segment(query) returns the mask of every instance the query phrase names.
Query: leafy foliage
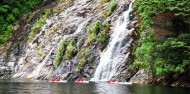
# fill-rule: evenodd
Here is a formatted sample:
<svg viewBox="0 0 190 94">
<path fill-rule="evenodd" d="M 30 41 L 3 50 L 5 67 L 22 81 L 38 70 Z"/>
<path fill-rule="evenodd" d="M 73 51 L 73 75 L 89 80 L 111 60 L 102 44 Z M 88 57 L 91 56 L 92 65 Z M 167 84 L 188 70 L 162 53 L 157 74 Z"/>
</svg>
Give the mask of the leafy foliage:
<svg viewBox="0 0 190 94">
<path fill-rule="evenodd" d="M 77 70 L 80 71 L 85 64 L 92 62 L 94 56 L 91 52 L 91 55 L 88 57 L 84 56 L 79 62 L 77 66 Z"/>
<path fill-rule="evenodd" d="M 111 15 L 117 7 L 118 5 L 118 3 L 114 0 L 112 0 L 110 4 L 110 6 L 108 10 L 108 11 L 103 13 L 102 16 L 106 18 L 107 17 Z"/>
<path fill-rule="evenodd" d="M 147 70 L 154 75 L 160 75 L 169 73 L 174 72 L 185 72 L 188 68 L 190 64 L 190 39 L 190 27 L 189 29 L 190 23 L 190 9 L 189 4 L 190 4 L 189 0 L 183 0 L 179 1 L 173 0 L 137 0 L 134 7 L 140 15 L 141 19 L 141 23 L 139 25 L 139 31 L 141 31 L 141 36 L 140 43 L 139 47 L 136 48 L 135 53 L 135 61 L 133 65 L 134 67 L 139 68 L 145 69 Z"/>
<path fill-rule="evenodd" d="M 88 32 L 88 36 L 87 37 L 90 42 L 93 41 L 98 41 L 100 43 L 104 43 L 108 38 L 108 33 L 110 25 L 110 23 L 106 23 L 102 25 L 102 23 L 98 20 L 94 22 L 92 29 L 89 29 Z"/>
<path fill-rule="evenodd" d="M 83 57 L 79 62 L 77 66 L 77 70 L 79 71 L 83 65 L 87 62 L 86 57 Z"/>
<path fill-rule="evenodd" d="M 0 44 L 2 44 L 10 37 L 11 33 L 11 31 L 14 29 L 9 27 L 11 27 L 15 25 L 17 20 L 19 20 L 19 18 L 24 14 L 22 13 L 27 13 L 31 11 L 35 8 L 35 6 L 39 4 L 42 0 L 1 0 L 0 3 L 1 1 L 0 8 L 0 16 L 1 14 L 0 19 Z"/>
<path fill-rule="evenodd" d="M 108 38 L 108 32 L 110 29 L 109 30 L 110 25 L 111 24 L 107 23 L 103 25 L 101 29 L 101 32 L 99 33 L 97 37 L 97 41 L 100 43 L 104 43 Z"/>
<path fill-rule="evenodd" d="M 65 56 L 64 54 L 64 59 L 69 60 L 77 53 L 77 50 L 74 44 L 74 42 L 75 41 L 71 40 L 68 45 L 66 49 Z"/>
<path fill-rule="evenodd" d="M 68 39 L 63 39 L 60 43 L 57 51 L 55 55 L 54 63 L 53 63 L 55 67 L 58 67 L 60 64 L 63 56 L 66 51 L 68 41 L 66 40 Z"/>
<path fill-rule="evenodd" d="M 111 0 L 100 0 L 99 4 L 100 2 L 100 4 L 109 2 Z"/>
<path fill-rule="evenodd" d="M 62 59 L 69 60 L 77 54 L 77 49 L 76 49 L 74 40 L 72 40 L 68 41 L 67 39 L 63 39 L 63 41 L 62 39 L 59 45 L 58 49 L 55 55 L 54 64 L 55 67 L 58 67 L 60 64 L 62 60 Z"/>
<path fill-rule="evenodd" d="M 32 28 L 31 29 L 28 40 L 29 41 L 33 38 L 36 33 L 41 27 L 44 23 L 45 25 L 45 20 L 48 16 L 49 12 L 50 14 L 50 9 L 44 9 L 41 14 L 39 20 L 38 20 L 34 23 Z"/>
<path fill-rule="evenodd" d="M 93 41 L 97 39 L 96 38 L 98 34 L 100 31 L 101 26 L 101 22 L 98 20 L 93 23 L 93 27 L 92 28 L 88 30 L 88 36 L 87 37 L 89 41 Z"/>
</svg>

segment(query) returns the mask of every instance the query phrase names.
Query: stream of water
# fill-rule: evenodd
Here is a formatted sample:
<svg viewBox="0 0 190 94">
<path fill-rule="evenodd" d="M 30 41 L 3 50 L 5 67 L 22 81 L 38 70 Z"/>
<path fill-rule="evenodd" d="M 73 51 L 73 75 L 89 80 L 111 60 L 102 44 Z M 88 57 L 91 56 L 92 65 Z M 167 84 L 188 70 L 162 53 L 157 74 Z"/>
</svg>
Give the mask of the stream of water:
<svg viewBox="0 0 190 94">
<path fill-rule="evenodd" d="M 126 40 L 126 35 L 132 33 L 130 30 L 126 30 L 126 28 L 129 22 L 129 17 L 130 13 L 132 10 L 132 3 L 134 2 L 131 2 L 131 3 L 128 10 L 123 12 L 123 13 L 119 18 L 117 24 L 117 25 L 114 30 L 110 40 L 108 46 L 104 52 L 102 52 L 102 54 L 100 58 L 100 62 L 95 72 L 94 76 L 95 77 L 90 80 L 94 81 L 98 81 L 100 80 L 102 81 L 111 79 L 116 73 L 117 69 L 119 63 L 123 63 L 124 58 L 121 58 L 127 56 L 126 54 L 122 54 L 122 49 L 130 45 L 132 41 L 129 39 L 130 40 Z"/>
</svg>

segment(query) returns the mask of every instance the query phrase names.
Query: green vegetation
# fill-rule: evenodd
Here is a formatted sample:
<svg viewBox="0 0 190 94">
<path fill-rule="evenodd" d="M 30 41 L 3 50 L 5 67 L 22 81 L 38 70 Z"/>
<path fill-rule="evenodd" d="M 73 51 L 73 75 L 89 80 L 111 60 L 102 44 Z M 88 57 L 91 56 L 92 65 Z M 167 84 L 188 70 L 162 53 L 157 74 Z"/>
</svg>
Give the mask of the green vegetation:
<svg viewBox="0 0 190 94">
<path fill-rule="evenodd" d="M 64 59 L 69 60 L 77 53 L 77 50 L 74 44 L 76 43 L 72 40 L 71 40 L 68 45 L 66 49 L 65 56 L 64 54 Z"/>
<path fill-rule="evenodd" d="M 110 25 L 109 23 L 105 23 L 103 26 L 102 23 L 98 20 L 94 22 L 92 29 L 89 29 L 88 32 L 88 36 L 87 37 L 90 42 L 95 41 L 99 41 L 97 42 L 103 43 L 107 40 L 108 36 L 108 33 Z"/>
<path fill-rule="evenodd" d="M 151 0 L 153 1 L 145 0 L 138 0 L 135 4 L 134 8 L 140 12 L 140 15 L 142 19 L 142 26 L 141 24 L 142 30 L 146 28 L 146 25 L 150 24 L 151 22 L 152 24 L 152 18 L 156 15 L 160 14 L 161 13 L 167 12 L 169 11 L 175 13 L 175 15 L 182 18 L 183 19 L 185 17 L 190 16 L 190 11 L 189 4 L 190 4 L 189 0 L 178 1 L 172 0 Z M 188 17 L 188 22 L 190 21 Z"/>
<path fill-rule="evenodd" d="M 0 16 L 1 14 L 0 19 L 0 44 L 2 44 L 12 35 L 13 25 L 14 27 L 17 23 L 17 22 L 23 14 L 24 13 L 28 13 L 32 11 L 42 0 L 1 0 L 0 9 Z"/>
<path fill-rule="evenodd" d="M 77 70 L 79 71 L 82 67 L 87 61 L 86 62 L 86 57 L 83 57 L 79 62 L 77 66 Z"/>
<path fill-rule="evenodd" d="M 68 39 L 63 39 L 60 43 L 57 51 L 55 55 L 54 63 L 53 63 L 55 67 L 58 67 L 60 64 L 63 56 L 66 50 L 68 41 L 66 40 Z"/>
<path fill-rule="evenodd" d="M 77 54 L 77 49 L 76 49 L 74 40 L 72 40 L 68 41 L 67 39 L 63 39 L 60 43 L 57 51 L 55 55 L 54 64 L 55 67 L 58 67 L 60 64 L 62 59 L 69 60 Z"/>
<path fill-rule="evenodd" d="M 111 15 L 117 7 L 118 5 L 118 3 L 114 0 L 112 0 L 110 4 L 110 6 L 108 10 L 108 11 L 103 13 L 102 16 L 105 18 Z"/>
<path fill-rule="evenodd" d="M 96 21 L 95 21 L 92 28 L 88 30 L 88 36 L 87 37 L 90 42 L 96 40 L 96 38 L 98 34 L 100 31 L 101 26 L 101 22 L 98 20 Z"/>
<path fill-rule="evenodd" d="M 81 58 L 85 56 L 85 54 L 90 52 L 90 49 L 89 48 L 85 48 L 83 49 L 78 53 L 78 57 Z"/>
<path fill-rule="evenodd" d="M 108 31 L 110 30 L 109 26 L 110 28 L 110 23 L 108 23 L 102 24 L 102 22 L 98 20 L 96 20 L 93 24 L 92 28 L 88 30 L 88 32 L 87 39 L 89 40 L 88 44 L 89 43 L 96 41 L 100 43 L 101 44 L 102 44 L 106 41 L 107 41 L 109 33 L 108 35 Z M 80 71 L 85 64 L 92 62 L 94 56 L 88 47 L 86 47 L 84 48 L 78 52 L 78 58 L 80 58 L 79 62 L 77 66 L 77 70 Z"/>
<path fill-rule="evenodd" d="M 85 64 L 92 62 L 92 61 L 94 57 L 95 56 L 91 53 L 92 54 L 88 57 L 85 57 L 85 56 L 80 60 L 77 66 L 77 70 L 80 71 Z"/>
<path fill-rule="evenodd" d="M 48 55 L 45 53 L 43 54 L 42 54 L 40 58 L 43 59 Z"/>
<path fill-rule="evenodd" d="M 33 27 L 32 27 L 30 32 L 28 41 L 29 41 L 33 38 L 37 31 L 41 28 L 44 23 L 45 25 L 45 21 L 48 16 L 50 13 L 50 9 L 45 9 L 41 12 L 40 19 L 36 21 L 33 25 Z"/>
<path fill-rule="evenodd" d="M 133 65 L 133 67 L 137 68 L 146 69 L 147 70 L 154 75 L 161 75 L 174 72 L 185 72 L 189 66 L 190 64 L 190 33 L 190 27 L 189 29 L 190 23 L 190 6 L 189 8 L 190 3 L 189 0 L 176 1 L 174 0 L 139 0 L 135 3 L 134 7 L 140 15 L 141 19 L 141 23 L 139 23 L 139 31 L 141 31 L 140 38 L 141 36 L 139 47 L 136 48 L 135 53 L 135 61 Z"/>
<path fill-rule="evenodd" d="M 104 43 L 108 38 L 108 33 L 110 29 L 109 30 L 110 25 L 111 24 L 107 23 L 103 25 L 101 29 L 101 33 L 99 33 L 97 37 L 97 41 L 100 43 Z"/>
<path fill-rule="evenodd" d="M 99 3 L 101 4 L 109 2 L 111 0 L 101 0 Z"/>
</svg>

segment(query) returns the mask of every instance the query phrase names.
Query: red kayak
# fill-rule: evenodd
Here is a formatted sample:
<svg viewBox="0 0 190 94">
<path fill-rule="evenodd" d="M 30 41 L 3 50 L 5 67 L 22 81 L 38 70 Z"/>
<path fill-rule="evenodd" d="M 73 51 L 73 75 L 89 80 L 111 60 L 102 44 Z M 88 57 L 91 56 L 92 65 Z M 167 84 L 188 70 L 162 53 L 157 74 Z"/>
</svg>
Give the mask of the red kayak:
<svg viewBox="0 0 190 94">
<path fill-rule="evenodd" d="M 113 79 L 111 80 L 106 81 L 109 83 L 118 82 L 116 80 Z"/>
<path fill-rule="evenodd" d="M 74 81 L 74 82 L 79 83 L 89 83 L 89 81 L 85 81 L 83 78 L 79 78 L 75 80 Z"/>
<path fill-rule="evenodd" d="M 66 80 L 62 80 L 59 78 L 52 78 L 52 79 L 45 81 L 48 82 L 61 82 L 66 83 L 68 81 Z"/>
</svg>

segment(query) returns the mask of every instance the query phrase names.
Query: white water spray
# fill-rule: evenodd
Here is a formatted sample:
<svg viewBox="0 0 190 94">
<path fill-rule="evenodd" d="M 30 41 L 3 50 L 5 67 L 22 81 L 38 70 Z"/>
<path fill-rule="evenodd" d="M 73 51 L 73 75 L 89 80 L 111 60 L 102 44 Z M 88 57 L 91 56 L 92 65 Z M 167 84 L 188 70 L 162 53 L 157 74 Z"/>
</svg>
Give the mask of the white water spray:
<svg viewBox="0 0 190 94">
<path fill-rule="evenodd" d="M 93 81 L 105 81 L 111 79 L 115 74 L 117 70 L 118 64 L 125 61 L 121 60 L 124 59 L 129 56 L 128 55 L 128 54 L 124 56 L 124 58 L 120 58 L 123 57 L 122 51 L 122 47 L 123 49 L 125 45 L 126 46 L 130 46 L 130 45 L 132 41 L 130 40 L 125 41 L 126 35 L 132 33 L 131 31 L 127 30 L 126 29 L 126 28 L 129 23 L 129 19 L 130 13 L 132 10 L 132 3 L 135 1 L 132 1 L 130 5 L 128 10 L 123 12 L 123 13 L 119 18 L 117 24 L 117 25 L 114 30 L 114 32 L 111 36 L 111 39 L 106 50 L 102 53 L 100 58 L 100 62 L 95 72 L 94 76 L 95 77 L 90 80 Z M 123 45 L 124 43 L 124 46 Z"/>
</svg>

